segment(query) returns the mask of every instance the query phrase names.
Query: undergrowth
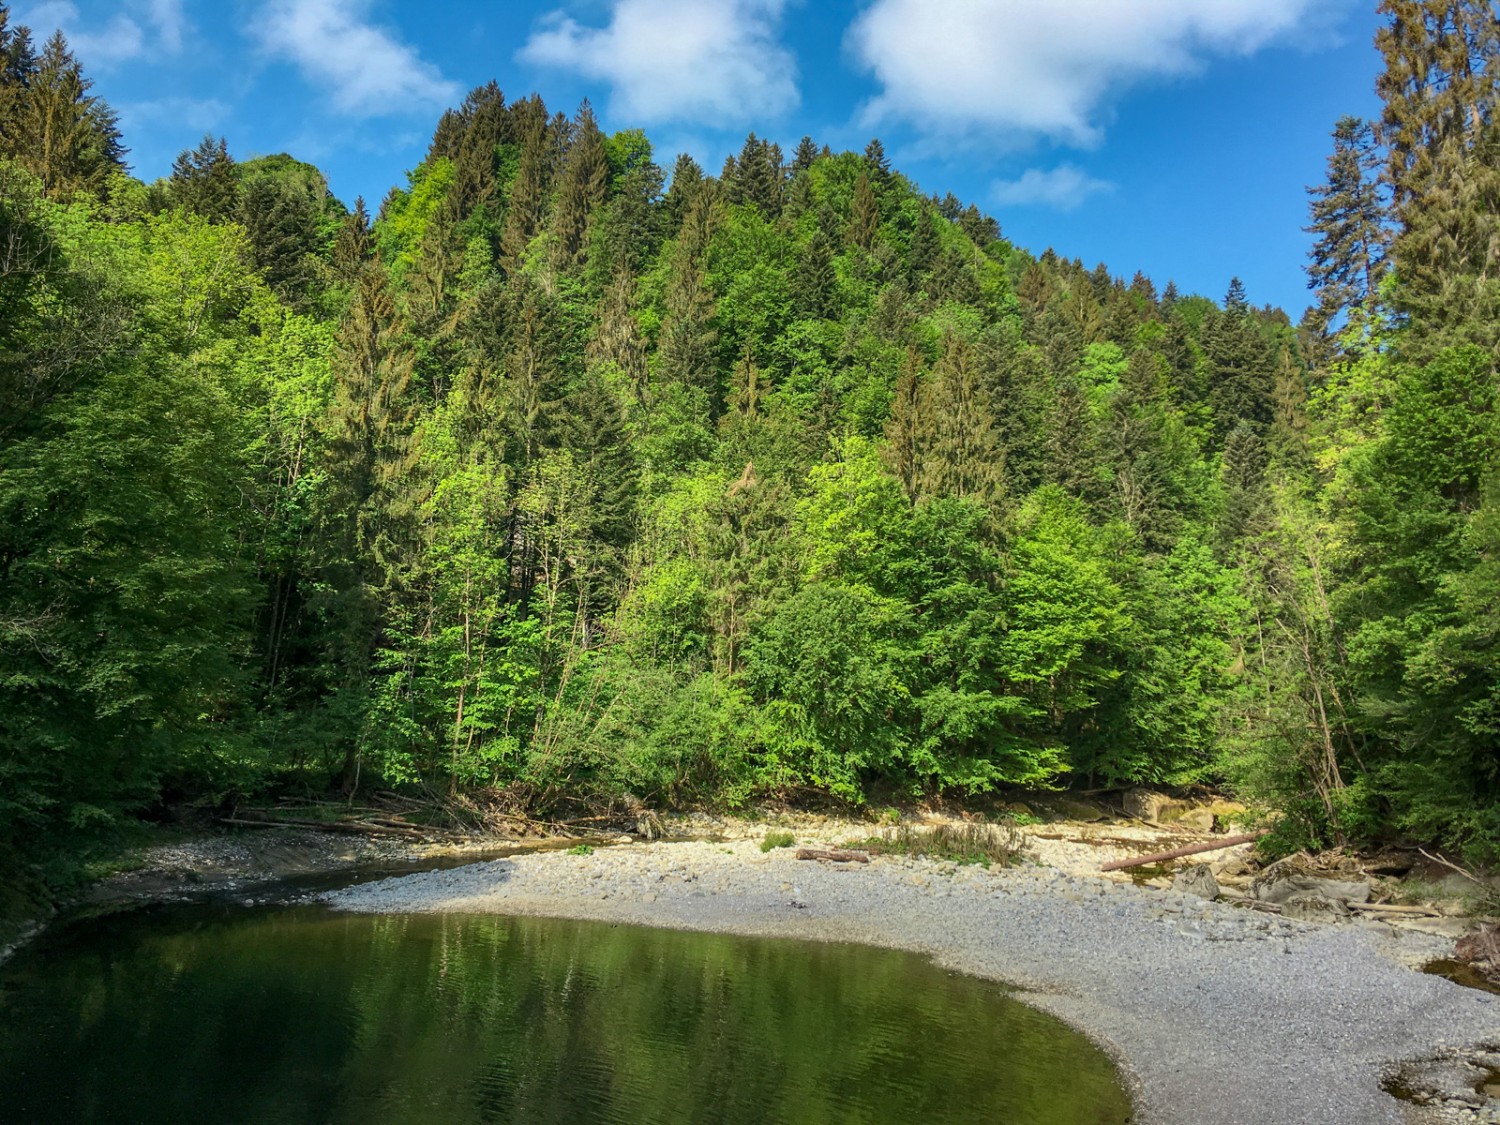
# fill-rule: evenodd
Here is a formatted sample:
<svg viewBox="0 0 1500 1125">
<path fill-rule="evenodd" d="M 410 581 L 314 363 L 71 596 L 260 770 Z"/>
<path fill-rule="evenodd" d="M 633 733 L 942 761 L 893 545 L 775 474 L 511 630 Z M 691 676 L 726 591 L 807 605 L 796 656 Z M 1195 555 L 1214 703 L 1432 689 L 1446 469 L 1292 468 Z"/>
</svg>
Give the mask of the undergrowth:
<svg viewBox="0 0 1500 1125">
<path fill-rule="evenodd" d="M 888 854 L 935 858 L 961 864 L 972 864 L 1009 866 L 1019 861 L 1025 840 L 1013 824 L 964 822 L 939 824 L 934 826 L 900 825 L 886 829 L 878 836 L 848 844 L 876 854 Z"/>
</svg>

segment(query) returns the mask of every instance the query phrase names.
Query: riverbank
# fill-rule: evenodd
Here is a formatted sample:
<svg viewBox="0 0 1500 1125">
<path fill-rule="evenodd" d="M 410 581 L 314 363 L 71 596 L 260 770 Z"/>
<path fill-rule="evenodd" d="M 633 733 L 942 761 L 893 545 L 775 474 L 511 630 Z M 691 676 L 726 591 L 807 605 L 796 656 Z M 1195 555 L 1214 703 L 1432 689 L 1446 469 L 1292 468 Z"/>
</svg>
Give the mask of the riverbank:
<svg viewBox="0 0 1500 1125">
<path fill-rule="evenodd" d="M 869 944 L 926 953 L 946 968 L 1017 985 L 1026 1001 L 1085 1031 L 1117 1059 L 1146 1125 L 1321 1125 L 1500 1120 L 1485 1103 L 1420 1108 L 1397 1101 L 1381 1089 L 1398 1064 L 1500 1039 L 1500 999 L 1414 970 L 1451 949 L 1451 939 L 1359 920 L 1332 927 L 1298 923 L 1188 896 L 1030 864 L 1004 869 L 891 856 L 849 866 L 800 861 L 786 848 L 763 853 L 754 838 L 716 842 L 666 843 L 528 855 L 369 883 L 324 895 L 337 909 L 379 913 L 446 912 L 529 914 L 717 932 Z M 1451 1058 L 1427 1070 L 1456 1074 Z"/>
</svg>

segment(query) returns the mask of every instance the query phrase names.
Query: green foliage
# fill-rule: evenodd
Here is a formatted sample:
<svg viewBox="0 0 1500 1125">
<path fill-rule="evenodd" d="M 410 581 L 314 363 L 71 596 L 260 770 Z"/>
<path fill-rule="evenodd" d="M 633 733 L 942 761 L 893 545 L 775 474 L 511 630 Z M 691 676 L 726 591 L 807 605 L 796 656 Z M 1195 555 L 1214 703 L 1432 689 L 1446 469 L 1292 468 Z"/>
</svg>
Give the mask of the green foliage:
<svg viewBox="0 0 1500 1125">
<path fill-rule="evenodd" d="M 760 849 L 763 853 L 767 853 L 775 849 L 793 847 L 797 844 L 795 834 L 789 831 L 773 831 L 767 832 L 760 845 Z"/>
<path fill-rule="evenodd" d="M 1344 122 L 1327 191 L 1316 192 L 1318 316 L 1298 331 L 1233 285 L 1222 304 L 1010 246 L 977 207 L 920 196 L 880 149 L 825 155 L 807 140 L 791 161 L 753 133 L 719 180 L 681 158 L 668 191 L 644 133 L 601 134 L 587 104 L 570 120 L 486 85 L 441 119 L 428 155 L 370 223 L 331 198 L 321 173 L 284 155 L 237 163 L 210 137 L 153 188 L 124 177 L 113 120 L 58 39 L 37 59 L 11 41 L 0 97 L 0 167 L 0 283 L 0 841 L 107 825 L 165 795 L 219 799 L 283 781 L 494 790 L 533 806 L 746 803 L 755 798 L 992 792 L 1002 786 L 1228 783 L 1283 816 L 1287 842 L 1343 842 L 1394 829 L 1482 853 L 1499 847 L 1500 451 L 1484 197 L 1495 162 L 1492 136 L 1447 135 L 1453 91 L 1402 69 L 1419 57 L 1450 77 L 1457 59 L 1438 27 L 1417 20 L 1386 43 L 1389 152 Z M 1380 276 L 1382 204 L 1369 178 L 1379 157 L 1397 194 L 1393 271 Z M 1487 122 L 1499 68 L 1458 83 Z M 18 141 L 43 110 L 64 127 L 45 145 Z"/>
</svg>

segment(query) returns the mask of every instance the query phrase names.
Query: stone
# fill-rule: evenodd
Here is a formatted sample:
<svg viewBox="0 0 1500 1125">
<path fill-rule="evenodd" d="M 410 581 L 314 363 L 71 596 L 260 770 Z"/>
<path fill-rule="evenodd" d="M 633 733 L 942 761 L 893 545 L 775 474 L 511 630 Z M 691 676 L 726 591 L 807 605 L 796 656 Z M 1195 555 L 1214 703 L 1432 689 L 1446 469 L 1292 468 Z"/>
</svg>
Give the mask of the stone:
<svg viewBox="0 0 1500 1125">
<path fill-rule="evenodd" d="M 1210 867 L 1205 864 L 1193 864 L 1177 872 L 1173 878 L 1172 891 L 1196 896 L 1210 900 L 1216 899 L 1220 892 L 1219 886 Z"/>
<path fill-rule="evenodd" d="M 1177 823 L 1184 827 L 1207 833 L 1213 831 L 1215 822 L 1214 814 L 1209 807 L 1198 807 L 1190 809 L 1177 818 Z"/>
<path fill-rule="evenodd" d="M 1157 792 L 1141 788 L 1127 790 L 1123 796 L 1122 801 L 1125 812 L 1132 817 L 1155 824 L 1160 824 L 1177 820 L 1193 807 L 1186 802 L 1179 801 Z"/>
<path fill-rule="evenodd" d="M 1096 822 L 1106 818 L 1105 811 L 1093 803 L 1063 795 L 1054 795 L 1037 802 L 1038 806 L 1056 818 L 1069 821 Z"/>
<path fill-rule="evenodd" d="M 1372 887 L 1368 879 L 1349 880 L 1332 878 L 1306 870 L 1293 856 L 1271 865 L 1252 881 L 1249 888 L 1250 898 L 1269 903 L 1283 903 L 1291 896 L 1304 893 L 1316 893 L 1325 898 L 1357 903 L 1369 902 Z"/>
<path fill-rule="evenodd" d="M 1283 918 L 1306 922 L 1329 923 L 1342 921 L 1350 917 L 1351 913 L 1346 903 L 1340 899 L 1327 897 L 1316 891 L 1297 891 L 1281 902 Z"/>
</svg>

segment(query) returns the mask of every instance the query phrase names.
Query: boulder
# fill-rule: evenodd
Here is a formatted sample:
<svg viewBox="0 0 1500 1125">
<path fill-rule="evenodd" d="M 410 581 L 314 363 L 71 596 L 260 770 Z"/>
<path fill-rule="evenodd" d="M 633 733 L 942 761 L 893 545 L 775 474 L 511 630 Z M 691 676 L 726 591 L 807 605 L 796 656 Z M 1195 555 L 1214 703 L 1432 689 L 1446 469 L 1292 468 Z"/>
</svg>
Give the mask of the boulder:
<svg viewBox="0 0 1500 1125">
<path fill-rule="evenodd" d="M 1126 791 L 1121 800 L 1125 811 L 1130 816 L 1155 824 L 1176 820 L 1192 808 L 1189 804 L 1150 790 L 1137 788 Z"/>
<path fill-rule="evenodd" d="M 1297 921 L 1327 923 L 1342 921 L 1350 917 L 1351 913 L 1345 901 L 1337 898 L 1330 898 L 1316 891 L 1299 891 L 1291 894 L 1281 902 L 1281 917 Z"/>
<path fill-rule="evenodd" d="M 1337 879 L 1309 871 L 1298 857 L 1290 857 L 1271 865 L 1252 881 L 1249 888 L 1250 897 L 1267 903 L 1283 903 L 1294 894 L 1315 893 L 1327 899 L 1358 903 L 1368 903 L 1371 893 L 1371 882 L 1367 879 Z"/>
<path fill-rule="evenodd" d="M 1216 899 L 1220 892 L 1217 881 L 1209 866 L 1205 864 L 1193 864 L 1177 872 L 1173 878 L 1172 889 L 1177 892 L 1195 895 L 1210 900 Z"/>
<path fill-rule="evenodd" d="M 1215 815 L 1208 806 L 1189 809 L 1176 818 L 1176 822 L 1183 827 L 1206 833 L 1212 832 L 1215 826 Z"/>
</svg>

